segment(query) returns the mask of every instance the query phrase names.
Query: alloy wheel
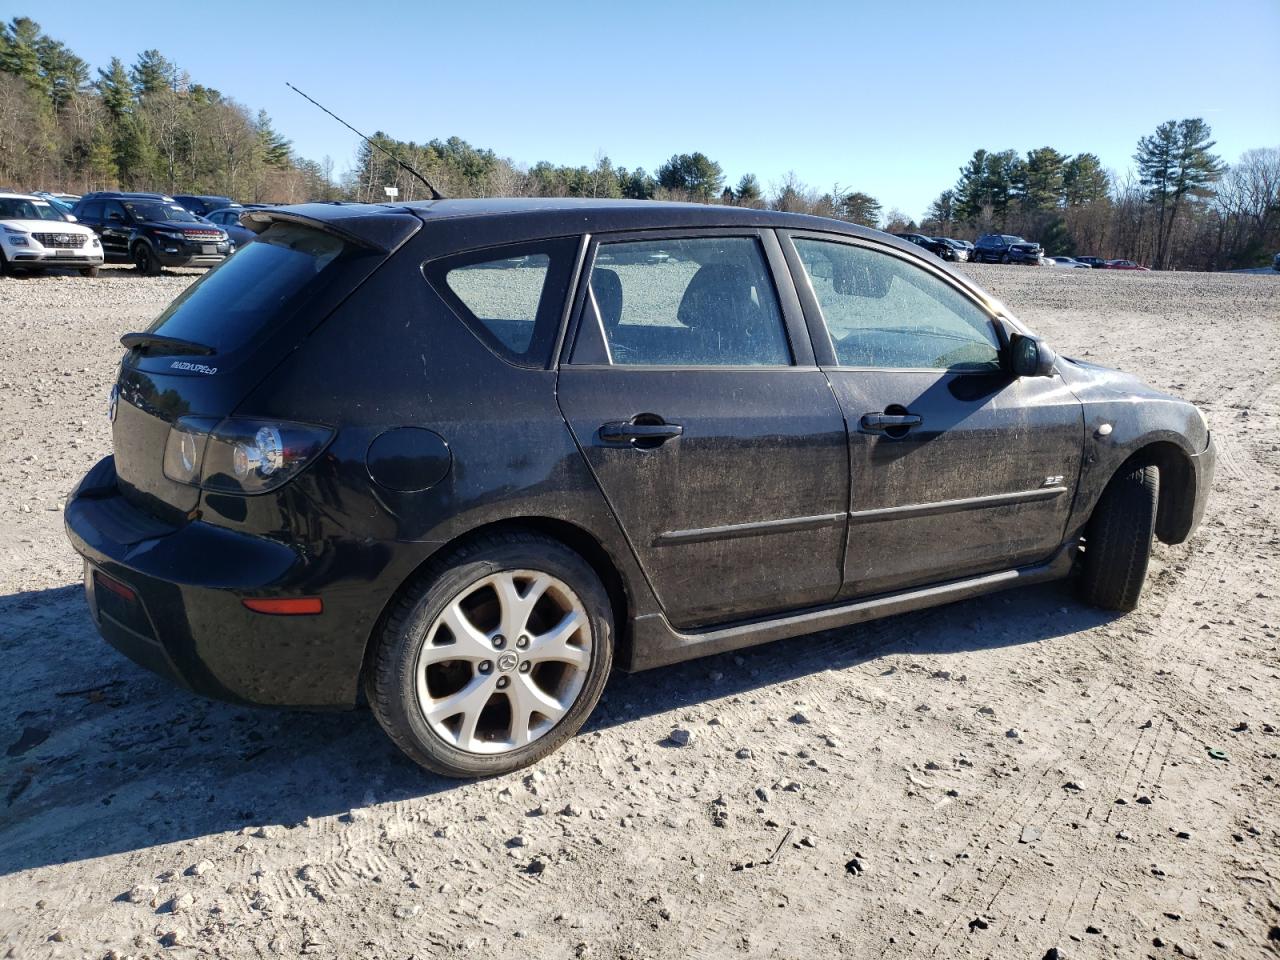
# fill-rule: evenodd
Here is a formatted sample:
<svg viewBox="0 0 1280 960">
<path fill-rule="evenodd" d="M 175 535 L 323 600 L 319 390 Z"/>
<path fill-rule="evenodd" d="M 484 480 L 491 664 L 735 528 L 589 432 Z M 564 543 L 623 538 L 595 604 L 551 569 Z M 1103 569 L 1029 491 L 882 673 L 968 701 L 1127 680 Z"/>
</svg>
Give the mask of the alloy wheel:
<svg viewBox="0 0 1280 960">
<path fill-rule="evenodd" d="M 424 638 L 414 666 L 418 705 L 431 730 L 449 745 L 468 752 L 493 755 L 519 749 L 549 733 L 573 705 L 583 689 L 591 662 L 593 636 L 591 623 L 581 599 L 565 582 L 542 571 L 524 569 L 503 571 L 483 577 L 458 592 L 435 618 Z"/>
</svg>

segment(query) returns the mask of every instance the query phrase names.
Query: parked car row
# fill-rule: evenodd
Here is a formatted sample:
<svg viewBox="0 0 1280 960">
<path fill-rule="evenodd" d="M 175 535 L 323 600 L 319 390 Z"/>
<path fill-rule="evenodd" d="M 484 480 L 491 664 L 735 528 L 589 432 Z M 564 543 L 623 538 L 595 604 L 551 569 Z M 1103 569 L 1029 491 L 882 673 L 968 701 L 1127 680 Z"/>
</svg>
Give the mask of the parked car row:
<svg viewBox="0 0 1280 960">
<path fill-rule="evenodd" d="M 1048 257 L 1040 243 L 1028 241 L 1018 236 L 999 234 L 987 234 L 980 237 L 976 244 L 944 237 L 932 237 L 917 233 L 895 233 L 894 235 L 933 253 L 945 261 L 1035 265 L 1085 269 L 1112 269 L 1146 271 L 1150 269 L 1131 260 L 1110 260 L 1090 256 L 1072 257 L 1060 256 Z"/>
<path fill-rule="evenodd" d="M 165 267 L 212 267 L 255 239 L 254 232 L 241 226 L 238 218 L 247 209 L 269 206 L 264 204 L 241 204 L 223 195 L 188 195 L 111 191 L 93 192 L 78 196 L 64 193 L 0 191 L 0 273 L 41 272 L 52 267 L 78 269 L 84 276 L 95 276 L 103 263 L 133 264 L 142 274 L 156 275 Z"/>
</svg>

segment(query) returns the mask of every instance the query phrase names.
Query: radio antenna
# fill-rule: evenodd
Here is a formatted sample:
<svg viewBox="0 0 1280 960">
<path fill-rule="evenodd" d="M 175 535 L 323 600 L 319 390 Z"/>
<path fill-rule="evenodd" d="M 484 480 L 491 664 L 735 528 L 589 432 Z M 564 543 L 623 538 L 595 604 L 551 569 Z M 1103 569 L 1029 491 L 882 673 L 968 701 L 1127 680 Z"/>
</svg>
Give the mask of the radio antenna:
<svg viewBox="0 0 1280 960">
<path fill-rule="evenodd" d="M 376 142 L 358 130 L 291 83 L 286 80 L 286 85 L 295 92 L 360 137 L 373 148 L 384 154 L 396 163 L 398 167 L 406 171 L 426 186 L 429 191 L 432 200 L 438 200 L 445 199 L 445 195 L 438 190 L 426 177 L 394 153 Z"/>
</svg>

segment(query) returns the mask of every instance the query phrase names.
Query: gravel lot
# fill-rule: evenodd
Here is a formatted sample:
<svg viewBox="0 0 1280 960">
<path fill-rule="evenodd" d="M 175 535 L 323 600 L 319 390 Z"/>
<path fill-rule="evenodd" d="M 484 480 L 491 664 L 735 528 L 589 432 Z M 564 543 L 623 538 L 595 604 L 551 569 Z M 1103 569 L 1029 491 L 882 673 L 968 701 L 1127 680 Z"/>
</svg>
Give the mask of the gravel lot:
<svg viewBox="0 0 1280 960">
<path fill-rule="evenodd" d="M 0 281 L 0 673 L 8 682 L 0 722 L 0 956 L 633 957 L 1262 957 L 1280 952 L 1280 275 L 1123 274 L 976 266 L 968 270 L 1064 353 L 1122 367 L 1203 406 L 1221 449 L 1217 481 L 1205 524 L 1192 544 L 1159 550 L 1141 609 L 1120 619 L 1077 605 L 1065 584 L 1033 588 L 612 681 L 588 729 L 533 771 L 476 784 L 437 780 L 404 761 L 367 713 L 309 714 L 257 711 L 197 699 L 134 667 L 95 636 L 80 593 L 80 565 L 61 532 L 61 497 L 110 446 L 105 403 L 123 333 L 150 320 L 195 274 L 143 278 L 112 268 L 96 280 L 64 276 Z M 668 739 L 675 727 L 692 733 L 685 747 Z"/>
</svg>

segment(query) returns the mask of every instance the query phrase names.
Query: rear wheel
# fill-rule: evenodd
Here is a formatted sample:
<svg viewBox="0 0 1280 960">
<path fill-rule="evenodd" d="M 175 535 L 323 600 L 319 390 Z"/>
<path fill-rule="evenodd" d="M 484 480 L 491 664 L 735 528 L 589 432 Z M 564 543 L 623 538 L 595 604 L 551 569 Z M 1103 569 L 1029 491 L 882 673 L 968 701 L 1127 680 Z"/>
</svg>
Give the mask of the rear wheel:
<svg viewBox="0 0 1280 960">
<path fill-rule="evenodd" d="M 558 542 L 531 533 L 513 532 L 477 538 L 430 567 L 396 604 L 385 625 L 366 675 L 366 692 L 376 718 L 397 745 L 418 764 L 449 777 L 495 776 L 531 764 L 557 749 L 581 727 L 599 699 L 611 666 L 613 623 L 608 597 L 596 574 L 580 556 Z"/>
<path fill-rule="evenodd" d="M 1006 265 L 1010 263 L 1010 256 L 1007 252 L 1001 255 L 1000 260 L 1001 263 Z"/>
<path fill-rule="evenodd" d="M 1107 610 L 1130 611 L 1137 606 L 1148 568 L 1157 510 L 1159 489 L 1158 472 L 1153 466 L 1125 467 L 1112 479 L 1103 493 L 1086 528 L 1083 565 L 1078 587 L 1080 596 L 1086 602 Z"/>
<path fill-rule="evenodd" d="M 161 265 L 154 252 L 146 242 L 140 242 L 134 245 L 133 254 L 134 263 L 139 272 L 145 275 L 152 276 L 158 275 L 161 271 Z"/>
</svg>

